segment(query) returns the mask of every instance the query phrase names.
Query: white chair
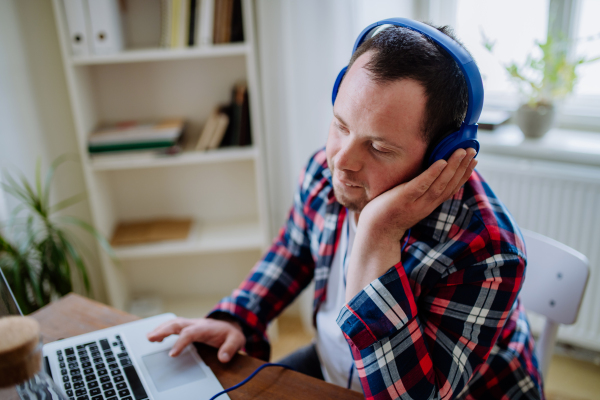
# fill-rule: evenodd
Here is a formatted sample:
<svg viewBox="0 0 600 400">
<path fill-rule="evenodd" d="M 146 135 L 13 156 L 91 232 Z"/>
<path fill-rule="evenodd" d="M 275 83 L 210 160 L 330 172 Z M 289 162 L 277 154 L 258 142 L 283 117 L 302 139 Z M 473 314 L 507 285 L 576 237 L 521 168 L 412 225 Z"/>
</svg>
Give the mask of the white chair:
<svg viewBox="0 0 600 400">
<path fill-rule="evenodd" d="M 589 274 L 589 261 L 584 255 L 561 243 L 532 231 L 522 230 L 526 245 L 527 253 L 527 261 L 526 277 L 520 295 L 522 302 L 526 309 L 542 315 L 546 317 L 545 325 L 536 345 L 535 351 L 543 377 L 547 379 L 547 374 L 556 341 L 559 324 L 572 324 L 576 321 Z"/>
</svg>

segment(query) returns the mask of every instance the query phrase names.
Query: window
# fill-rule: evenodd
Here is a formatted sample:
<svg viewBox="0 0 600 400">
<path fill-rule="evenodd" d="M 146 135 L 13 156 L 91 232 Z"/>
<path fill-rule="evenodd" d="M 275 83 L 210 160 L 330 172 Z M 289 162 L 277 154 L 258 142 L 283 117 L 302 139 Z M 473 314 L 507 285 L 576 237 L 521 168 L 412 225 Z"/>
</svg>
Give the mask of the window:
<svg viewBox="0 0 600 400">
<path fill-rule="evenodd" d="M 502 1 L 490 0 L 458 0 L 456 14 L 455 33 L 476 60 L 482 75 L 487 105 L 497 106 L 503 104 L 510 107 L 518 98 L 517 88 L 510 82 L 503 66 L 511 62 L 523 63 L 535 46 L 535 41 L 545 41 L 548 25 L 548 0 L 506 0 Z M 483 45 L 483 35 L 494 44 L 492 55 Z"/>
<path fill-rule="evenodd" d="M 577 56 L 586 55 L 587 58 L 600 57 L 600 26 L 597 19 L 600 15 L 600 1 L 596 0 L 583 0 L 580 5 L 579 20 L 576 31 L 575 37 L 577 40 L 575 53 Z M 600 96 L 600 60 L 592 63 L 581 65 L 578 70 L 579 78 L 579 82 L 575 89 L 575 95 Z"/>
<path fill-rule="evenodd" d="M 509 80 L 502 66 L 512 61 L 522 64 L 529 52 L 538 50 L 534 45 L 535 40 L 544 42 L 549 28 L 558 35 L 566 35 L 571 45 L 569 52 L 571 57 L 585 57 L 589 59 L 600 56 L 600 26 L 597 22 L 597 17 L 600 13 L 600 0 L 506 0 L 502 1 L 490 0 L 450 0 L 455 6 L 456 14 L 453 25 L 458 36 L 473 55 L 480 68 L 486 92 L 485 107 L 515 109 L 521 100 L 515 87 Z M 577 70 L 579 79 L 572 94 L 559 104 L 562 111 L 560 117 L 559 124 L 565 127 L 577 127 L 596 130 L 600 129 L 600 61 L 579 66 Z M 482 44 L 482 32 L 491 42 L 495 42 L 493 54 L 489 53 Z"/>
</svg>

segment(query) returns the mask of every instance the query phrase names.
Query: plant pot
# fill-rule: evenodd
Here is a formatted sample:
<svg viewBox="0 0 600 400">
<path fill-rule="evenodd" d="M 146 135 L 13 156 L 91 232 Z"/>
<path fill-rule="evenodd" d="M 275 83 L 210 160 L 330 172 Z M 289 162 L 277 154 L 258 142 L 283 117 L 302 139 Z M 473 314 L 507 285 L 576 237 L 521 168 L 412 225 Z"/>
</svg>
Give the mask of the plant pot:
<svg viewBox="0 0 600 400">
<path fill-rule="evenodd" d="M 553 127 L 556 119 L 556 111 L 553 104 L 547 105 L 543 104 L 532 107 L 526 104 L 522 104 L 518 109 L 515 116 L 516 122 L 526 138 L 541 138 L 549 130 Z"/>
</svg>

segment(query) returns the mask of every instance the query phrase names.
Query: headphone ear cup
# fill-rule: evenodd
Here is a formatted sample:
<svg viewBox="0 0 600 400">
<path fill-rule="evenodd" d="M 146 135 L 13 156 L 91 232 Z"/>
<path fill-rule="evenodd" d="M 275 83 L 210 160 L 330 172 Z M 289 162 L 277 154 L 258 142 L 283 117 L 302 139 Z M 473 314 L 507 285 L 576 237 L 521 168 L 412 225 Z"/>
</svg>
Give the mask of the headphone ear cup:
<svg viewBox="0 0 600 400">
<path fill-rule="evenodd" d="M 335 81 L 332 93 L 332 105 L 334 104 L 336 99 L 340 84 L 346 72 L 347 72 L 348 66 L 345 66 L 340 72 L 337 77 Z"/>
<path fill-rule="evenodd" d="M 465 125 L 463 124 L 460 129 L 442 138 L 438 143 L 434 145 L 433 149 L 429 152 L 429 156 L 424 159 L 428 161 L 424 167 L 427 168 L 440 159 L 448 160 L 455 151 L 461 148 L 466 149 L 471 148 L 475 149 L 477 155 L 480 149 L 480 145 L 476 138 L 477 125 Z"/>
</svg>

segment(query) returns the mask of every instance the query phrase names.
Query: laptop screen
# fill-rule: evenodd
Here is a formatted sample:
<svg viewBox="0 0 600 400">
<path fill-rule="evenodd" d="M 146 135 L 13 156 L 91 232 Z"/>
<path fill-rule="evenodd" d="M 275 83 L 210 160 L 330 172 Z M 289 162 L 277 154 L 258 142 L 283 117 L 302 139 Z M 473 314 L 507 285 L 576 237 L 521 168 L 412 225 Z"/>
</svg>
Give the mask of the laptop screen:
<svg viewBox="0 0 600 400">
<path fill-rule="evenodd" d="M 0 269 L 0 317 L 11 315 L 22 315 L 21 311 L 6 280 L 1 268 Z"/>
</svg>

